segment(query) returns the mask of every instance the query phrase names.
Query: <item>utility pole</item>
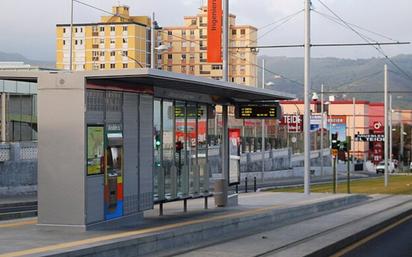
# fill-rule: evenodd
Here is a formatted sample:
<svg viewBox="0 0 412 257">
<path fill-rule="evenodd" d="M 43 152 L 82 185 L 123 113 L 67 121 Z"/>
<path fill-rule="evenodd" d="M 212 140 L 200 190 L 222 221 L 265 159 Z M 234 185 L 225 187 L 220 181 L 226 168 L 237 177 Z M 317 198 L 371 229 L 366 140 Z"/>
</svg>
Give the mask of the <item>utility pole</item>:
<svg viewBox="0 0 412 257">
<path fill-rule="evenodd" d="M 229 47 L 229 34 L 228 36 L 229 30 L 229 0 L 223 0 L 223 81 L 228 82 L 229 80 L 229 55 L 228 51 Z"/>
<path fill-rule="evenodd" d="M 355 138 L 356 128 L 356 99 L 357 98 L 353 97 L 353 116 L 352 127 L 353 139 Z M 353 140 L 354 144 L 352 152 L 352 162 L 354 165 L 354 156 L 353 152 L 354 154 L 355 144 L 355 140 Z M 349 160 L 349 150 L 348 152 L 348 162 Z"/>
<path fill-rule="evenodd" d="M 310 16 L 311 0 L 305 0 L 305 38 L 304 47 L 305 51 L 304 58 L 304 127 L 304 189 L 304 194 L 309 196 L 310 192 L 310 96 L 309 89 L 311 88 L 310 73 L 310 67 L 311 55 L 310 50 L 311 46 L 311 42 L 310 35 L 311 37 L 310 26 Z"/>
<path fill-rule="evenodd" d="M 262 161 L 261 180 L 262 184 L 264 181 L 265 163 L 265 150 L 266 152 L 265 145 L 265 121 L 266 120 L 262 119 L 261 124 L 262 129 L 261 133 L 262 133 L 261 139 L 262 145 L 261 144 Z M 265 59 L 262 59 L 262 89 L 266 88 L 265 87 Z"/>
<path fill-rule="evenodd" d="M 385 63 L 384 70 L 384 139 L 384 159 L 385 165 L 384 182 L 384 186 L 387 187 L 388 185 L 388 73 L 387 66 Z"/>
<path fill-rule="evenodd" d="M 324 174 L 324 86 L 325 85 L 321 84 L 321 93 L 320 97 L 321 103 L 321 128 L 320 143 L 321 147 L 320 148 L 321 162 L 320 173 L 322 177 Z"/>
<path fill-rule="evenodd" d="M 155 47 L 156 43 L 155 36 L 155 15 L 154 11 L 152 15 L 151 28 L 151 63 L 150 68 L 152 69 L 156 69 L 156 52 Z"/>
<path fill-rule="evenodd" d="M 403 172 L 404 166 L 404 133 L 404 125 L 402 119 L 402 113 L 400 112 L 399 111 L 400 115 L 400 151 L 399 149 L 400 155 L 399 162 L 402 173 Z"/>
<path fill-rule="evenodd" d="M 71 0 L 71 13 L 70 30 L 70 57 L 69 66 L 70 73 L 73 69 L 73 66 L 72 68 L 73 62 L 73 24 L 74 8 L 73 4 L 74 2 L 75 1 Z"/>
<path fill-rule="evenodd" d="M 392 104 L 392 94 L 389 94 L 389 156 L 390 164 L 394 163 L 393 162 L 393 134 L 392 136 L 393 131 L 392 118 L 393 113 Z"/>
<path fill-rule="evenodd" d="M 229 144 L 228 121 L 228 105 L 223 103 L 222 108 L 222 131 L 223 129 L 222 138 L 222 167 L 223 183 L 224 183 L 222 191 L 223 191 L 225 205 L 226 207 L 228 202 L 229 180 L 230 157 L 229 150 Z M 223 62 L 223 81 L 228 82 L 229 78 L 229 56 L 228 52 L 229 40 L 229 0 L 223 0 Z"/>
</svg>

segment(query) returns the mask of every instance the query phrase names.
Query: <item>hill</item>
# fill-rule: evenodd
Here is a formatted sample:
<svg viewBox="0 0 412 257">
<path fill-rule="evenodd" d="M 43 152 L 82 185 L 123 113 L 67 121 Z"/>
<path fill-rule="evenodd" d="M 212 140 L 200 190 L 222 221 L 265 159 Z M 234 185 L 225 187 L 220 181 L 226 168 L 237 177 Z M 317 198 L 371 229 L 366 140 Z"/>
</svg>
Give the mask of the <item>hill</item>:
<svg viewBox="0 0 412 257">
<path fill-rule="evenodd" d="M 22 55 L 17 53 L 9 53 L 1 52 L 0 50 L 0 62 L 24 62 L 25 64 L 29 64 L 34 66 L 38 66 L 44 68 L 53 68 L 56 66 L 55 65 L 54 61 L 49 61 L 33 60 L 29 59 Z"/>
<path fill-rule="evenodd" d="M 383 101 L 383 91 L 384 81 L 383 68 L 386 60 L 382 58 L 359 59 L 355 60 L 351 59 L 327 58 L 312 58 L 312 86 L 313 90 L 318 92 L 322 83 L 324 84 L 326 90 L 340 99 L 356 97 L 362 99 L 373 101 Z M 303 93 L 303 58 L 273 57 L 267 56 L 259 57 L 259 62 L 264 57 L 267 69 L 281 75 L 288 79 L 283 79 L 268 72 L 265 73 L 266 78 L 266 82 L 270 81 L 274 83 L 273 89 L 296 94 L 298 97 L 302 97 Z M 391 64 L 389 64 L 389 90 L 400 91 L 403 93 L 394 93 L 394 107 L 412 108 L 412 81 L 405 76 Z M 412 77 L 412 55 L 401 55 L 391 58 L 394 62 Z M 411 93 L 404 93 L 406 91 Z"/>
</svg>

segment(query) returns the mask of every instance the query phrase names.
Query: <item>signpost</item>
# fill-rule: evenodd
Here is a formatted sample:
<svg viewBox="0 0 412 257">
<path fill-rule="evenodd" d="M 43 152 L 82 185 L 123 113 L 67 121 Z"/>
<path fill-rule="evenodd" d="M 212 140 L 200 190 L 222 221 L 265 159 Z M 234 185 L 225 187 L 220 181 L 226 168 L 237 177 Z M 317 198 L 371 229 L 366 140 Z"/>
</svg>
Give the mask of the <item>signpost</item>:
<svg viewBox="0 0 412 257">
<path fill-rule="evenodd" d="M 356 141 L 373 142 L 383 142 L 385 141 L 385 137 L 384 134 L 356 134 L 354 140 Z"/>
</svg>

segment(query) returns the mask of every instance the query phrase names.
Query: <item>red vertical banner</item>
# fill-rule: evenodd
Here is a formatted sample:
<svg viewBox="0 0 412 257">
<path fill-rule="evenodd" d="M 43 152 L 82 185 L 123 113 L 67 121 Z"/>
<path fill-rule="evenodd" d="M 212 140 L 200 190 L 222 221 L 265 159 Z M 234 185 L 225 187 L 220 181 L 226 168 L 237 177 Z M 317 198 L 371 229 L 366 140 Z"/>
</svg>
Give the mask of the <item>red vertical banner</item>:
<svg viewBox="0 0 412 257">
<path fill-rule="evenodd" d="M 208 42 L 207 50 L 208 48 L 207 55 L 207 61 L 210 63 L 222 63 L 222 13 L 223 15 L 222 8 L 222 0 L 208 0 L 208 37 L 207 44 Z"/>
</svg>

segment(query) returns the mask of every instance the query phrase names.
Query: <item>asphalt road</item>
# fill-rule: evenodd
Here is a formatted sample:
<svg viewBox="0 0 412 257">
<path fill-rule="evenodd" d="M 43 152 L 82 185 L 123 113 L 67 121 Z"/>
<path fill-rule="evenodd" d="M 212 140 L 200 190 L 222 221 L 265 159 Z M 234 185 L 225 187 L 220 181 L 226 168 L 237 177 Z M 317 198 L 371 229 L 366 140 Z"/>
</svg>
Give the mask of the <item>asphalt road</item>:
<svg viewBox="0 0 412 257">
<path fill-rule="evenodd" d="M 341 256 L 346 257 L 412 257 L 412 218 L 401 224 L 381 235 L 371 240 L 349 252 Z"/>
</svg>

